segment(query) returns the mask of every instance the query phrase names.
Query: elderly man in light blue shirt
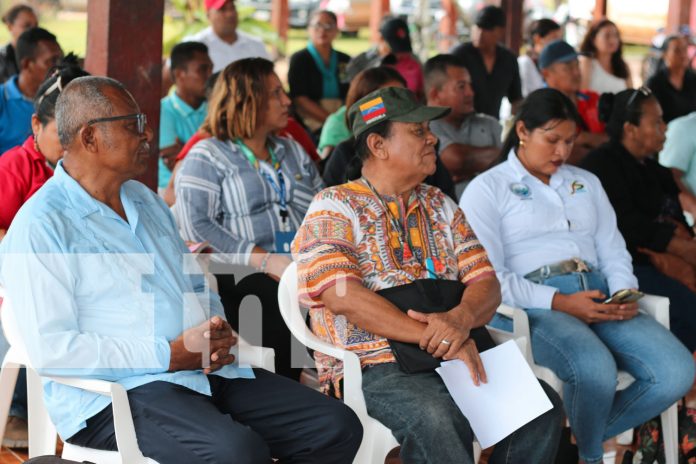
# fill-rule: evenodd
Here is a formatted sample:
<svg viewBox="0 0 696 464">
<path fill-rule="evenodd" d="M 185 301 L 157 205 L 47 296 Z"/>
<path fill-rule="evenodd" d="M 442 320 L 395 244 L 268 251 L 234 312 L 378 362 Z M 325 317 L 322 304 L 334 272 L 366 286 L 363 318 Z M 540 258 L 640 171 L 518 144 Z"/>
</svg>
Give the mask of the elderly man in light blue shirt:
<svg viewBox="0 0 696 464">
<path fill-rule="evenodd" d="M 360 443 L 362 431 L 356 416 L 346 407 L 307 388 L 263 370 L 236 366 L 230 351 L 237 338 L 225 320 L 218 296 L 206 291 L 200 269 L 184 264 L 185 249 L 165 204 L 143 185 L 132 179 L 143 173 L 148 166 L 152 133 L 132 96 L 117 82 L 107 78 L 89 77 L 75 80 L 60 95 L 56 110 L 59 135 L 66 154 L 51 180 L 21 209 L 0 248 L 0 280 L 16 310 L 16 318 L 32 365 L 44 375 L 105 379 L 121 383 L 128 391 L 139 445 L 144 454 L 162 463 L 222 462 L 269 463 L 272 457 L 291 462 L 333 462 L 350 463 Z M 115 450 L 113 422 L 108 398 L 48 381 L 45 385 L 45 397 L 49 413 L 63 439 L 81 446 Z"/>
</svg>

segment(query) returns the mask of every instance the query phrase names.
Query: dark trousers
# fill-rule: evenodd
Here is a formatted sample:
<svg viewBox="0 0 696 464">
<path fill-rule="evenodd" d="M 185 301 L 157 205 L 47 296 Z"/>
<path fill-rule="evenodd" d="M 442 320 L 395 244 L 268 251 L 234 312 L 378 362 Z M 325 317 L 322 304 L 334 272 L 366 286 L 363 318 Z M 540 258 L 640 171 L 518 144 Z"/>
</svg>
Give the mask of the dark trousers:
<svg viewBox="0 0 696 464">
<path fill-rule="evenodd" d="M 256 379 L 227 379 L 213 375 L 209 376 L 212 397 L 205 396 L 181 386 L 161 381 L 151 383 L 129 390 L 128 395 L 139 446 L 144 455 L 164 464 L 187 464 L 208 463 L 223 464 L 270 463 L 272 457 L 284 463 L 350 464 L 358 450 L 362 437 L 362 427 L 356 415 L 340 401 L 330 398 L 290 380 L 260 369 L 254 369 Z M 116 445 L 111 407 L 107 407 L 87 421 L 87 426 L 67 441 L 80 446 L 108 450 L 116 450 Z"/>
<path fill-rule="evenodd" d="M 261 303 L 262 311 L 262 328 L 263 346 L 273 348 L 275 352 L 276 366 L 276 373 L 294 380 L 299 380 L 302 370 L 301 366 L 293 367 L 291 361 L 291 344 L 298 350 L 303 350 L 301 343 L 293 337 L 282 318 L 278 304 L 278 282 L 266 275 L 259 272 L 245 277 L 237 282 L 234 275 L 216 275 L 219 293 L 224 307 L 226 318 L 234 330 L 239 331 L 239 314 L 241 302 L 245 297 L 250 295 L 258 297 Z"/>
<path fill-rule="evenodd" d="M 696 294 L 680 282 L 661 273 L 654 266 L 634 264 L 634 272 L 639 282 L 640 291 L 650 294 L 668 297 L 670 301 L 670 330 L 687 348 L 692 354 L 696 349 Z"/>
</svg>

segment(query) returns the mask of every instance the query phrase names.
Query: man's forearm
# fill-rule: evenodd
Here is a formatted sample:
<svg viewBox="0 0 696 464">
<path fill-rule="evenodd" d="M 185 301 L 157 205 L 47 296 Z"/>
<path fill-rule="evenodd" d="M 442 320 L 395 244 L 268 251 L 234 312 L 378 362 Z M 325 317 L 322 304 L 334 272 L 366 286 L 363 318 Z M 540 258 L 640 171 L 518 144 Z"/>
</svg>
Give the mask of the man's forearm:
<svg viewBox="0 0 696 464">
<path fill-rule="evenodd" d="M 347 320 L 360 328 L 387 338 L 412 343 L 418 343 L 426 326 L 403 313 L 389 301 L 355 281 L 347 281 L 344 288 L 341 284 L 328 289 L 321 295 L 322 302 L 335 314 L 345 316 Z M 472 327 L 484 326 L 493 316 L 501 300 L 500 286 L 496 277 L 492 276 L 475 282 L 468 286 L 464 292 L 460 304 L 451 311 L 463 311 L 471 322 Z M 418 312 L 419 308 L 415 307 L 411 308 Z"/>
<path fill-rule="evenodd" d="M 355 281 L 349 280 L 344 285 L 340 283 L 324 291 L 320 299 L 333 314 L 345 316 L 348 321 L 364 330 L 387 338 L 410 343 L 418 343 L 426 325 L 410 318 L 389 301 Z"/>
<path fill-rule="evenodd" d="M 462 297 L 460 305 L 452 309 L 454 311 L 465 311 L 469 316 L 472 322 L 471 327 L 480 327 L 488 323 L 492 318 L 501 302 L 501 290 L 499 282 L 495 276 L 491 276 L 477 281 L 467 286 Z"/>
<path fill-rule="evenodd" d="M 163 160 L 168 169 L 173 170 L 176 162 L 175 158 L 183 146 L 177 141 L 176 145 L 172 145 L 161 149 L 159 153 L 160 158 Z"/>
</svg>

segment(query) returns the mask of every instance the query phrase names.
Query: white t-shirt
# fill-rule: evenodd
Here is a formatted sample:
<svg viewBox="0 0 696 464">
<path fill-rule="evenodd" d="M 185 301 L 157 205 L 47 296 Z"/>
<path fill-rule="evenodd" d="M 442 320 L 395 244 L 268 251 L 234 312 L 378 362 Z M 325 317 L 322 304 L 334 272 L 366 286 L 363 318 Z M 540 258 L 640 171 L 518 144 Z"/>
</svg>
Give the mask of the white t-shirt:
<svg viewBox="0 0 696 464">
<path fill-rule="evenodd" d="M 626 80 L 616 76 L 606 71 L 596 59 L 591 59 L 592 67 L 589 88 L 594 91 L 600 94 L 605 93 L 618 93 L 627 88 Z"/>
<path fill-rule="evenodd" d="M 517 58 L 522 87 L 522 94 L 524 98 L 533 91 L 545 86 L 543 78 L 537 66 L 532 59 L 532 58 L 526 55 L 522 55 Z"/>
<path fill-rule="evenodd" d="M 209 27 L 197 33 L 186 37 L 182 41 L 192 41 L 201 42 L 207 45 L 209 55 L 213 63 L 213 72 L 217 72 L 223 69 L 229 64 L 240 59 L 257 57 L 271 59 L 263 43 L 258 39 L 237 29 L 237 40 L 232 44 L 225 42 L 213 32 L 212 27 Z"/>
</svg>

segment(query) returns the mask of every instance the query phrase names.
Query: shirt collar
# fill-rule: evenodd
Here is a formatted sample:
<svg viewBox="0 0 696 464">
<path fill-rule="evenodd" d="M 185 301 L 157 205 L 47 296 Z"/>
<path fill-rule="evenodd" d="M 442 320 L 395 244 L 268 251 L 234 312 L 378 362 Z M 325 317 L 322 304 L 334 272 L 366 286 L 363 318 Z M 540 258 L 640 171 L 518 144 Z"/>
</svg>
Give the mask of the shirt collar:
<svg viewBox="0 0 696 464">
<path fill-rule="evenodd" d="M 269 143 L 274 151 L 277 160 L 280 162 L 285 158 L 286 154 L 286 147 L 284 143 L 276 136 L 269 136 Z"/>
<path fill-rule="evenodd" d="M 85 191 L 83 187 L 66 172 L 63 166 L 63 160 L 60 160 L 57 165 L 53 177 L 54 181 L 63 187 L 74 209 L 82 218 L 100 210 L 96 200 Z"/>
<path fill-rule="evenodd" d="M 45 156 L 39 152 L 35 151 L 34 136 L 30 136 L 22 143 L 22 147 L 32 160 L 43 162 L 47 162 Z"/>
<path fill-rule="evenodd" d="M 60 184 L 64 189 L 74 210 L 83 218 L 98 212 L 103 216 L 112 217 L 116 219 L 121 219 L 116 213 L 104 204 L 93 197 L 74 179 L 66 172 L 63 166 L 63 160 L 59 160 L 54 173 L 54 181 Z M 121 198 L 128 221 L 132 231 L 137 227 L 139 215 L 137 208 L 145 202 L 137 198 L 129 198 L 124 192 L 125 182 L 121 187 L 120 192 Z"/>
<path fill-rule="evenodd" d="M 175 90 L 170 96 L 173 108 L 184 118 L 188 117 L 192 113 L 201 111 L 202 110 L 207 113 L 207 104 L 205 101 L 196 109 L 195 109 L 189 105 L 182 99 L 177 95 Z"/>
<path fill-rule="evenodd" d="M 267 140 L 268 140 L 268 144 L 273 151 L 276 158 L 280 163 L 286 157 L 286 146 L 283 142 L 279 136 L 270 135 Z M 225 142 L 234 152 L 240 152 L 241 155 L 243 155 L 240 148 L 234 140 L 231 139 Z"/>
<path fill-rule="evenodd" d="M 542 182 L 530 174 L 528 170 L 524 167 L 514 151 L 514 149 L 511 149 L 507 159 L 510 164 L 516 180 L 523 181 L 526 177 Z M 565 179 L 563 165 L 557 172 L 552 175 L 549 182 L 549 186 L 554 189 L 561 185 Z"/>
<path fill-rule="evenodd" d="M 236 32 L 237 36 L 237 40 L 232 43 L 227 42 L 217 35 L 210 25 L 208 29 L 208 34 L 212 37 L 214 41 L 218 42 L 218 43 L 228 47 L 234 47 L 239 45 L 244 42 L 246 37 L 244 33 L 239 30 L 239 27 Z"/>
<path fill-rule="evenodd" d="M 18 86 L 18 75 L 15 75 L 7 81 L 4 87 L 5 89 L 5 98 L 8 100 L 17 100 L 19 99 L 31 102 L 33 101 L 22 94 Z"/>
<path fill-rule="evenodd" d="M 519 160 L 514 150 L 515 149 L 511 149 L 508 155 L 507 159 L 510 165 L 515 176 L 515 180 L 521 181 L 527 176 L 532 176 L 529 173 Z"/>
</svg>

